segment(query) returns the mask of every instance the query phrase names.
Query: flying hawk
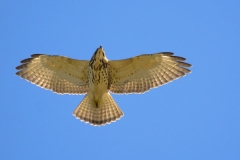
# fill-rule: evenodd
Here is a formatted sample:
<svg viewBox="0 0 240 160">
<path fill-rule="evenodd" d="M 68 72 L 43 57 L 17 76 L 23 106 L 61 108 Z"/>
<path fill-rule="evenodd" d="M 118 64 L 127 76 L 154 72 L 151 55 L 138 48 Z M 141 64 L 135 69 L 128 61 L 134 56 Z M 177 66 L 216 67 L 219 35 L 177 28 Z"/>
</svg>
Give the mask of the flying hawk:
<svg viewBox="0 0 240 160">
<path fill-rule="evenodd" d="M 121 60 L 108 60 L 101 45 L 94 53 L 90 61 L 86 60 L 78 60 L 56 55 L 34 54 L 30 58 L 22 60 L 20 65 L 15 69 L 20 70 L 15 74 L 43 88 L 51 90 L 56 93 L 63 94 L 86 94 L 82 101 L 72 114 L 81 120 L 96 126 L 104 125 L 120 119 L 123 115 L 123 113 L 109 93 L 110 92 L 117 94 L 142 93 L 172 81 L 191 72 L 188 68 L 192 65 L 184 62 L 186 58 L 175 56 L 170 52 L 161 52 L 153 54 L 145 54 L 130 58 Z"/>
</svg>

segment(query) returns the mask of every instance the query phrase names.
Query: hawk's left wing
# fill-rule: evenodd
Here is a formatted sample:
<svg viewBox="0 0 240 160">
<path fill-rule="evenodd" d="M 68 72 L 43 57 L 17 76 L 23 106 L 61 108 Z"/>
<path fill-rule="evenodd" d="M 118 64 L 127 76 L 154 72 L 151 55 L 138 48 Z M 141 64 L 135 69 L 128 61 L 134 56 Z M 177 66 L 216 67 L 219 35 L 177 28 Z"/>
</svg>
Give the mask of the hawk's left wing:
<svg viewBox="0 0 240 160">
<path fill-rule="evenodd" d="M 173 53 L 169 52 L 162 52 L 154 54 L 146 54 L 127 59 L 121 60 L 117 60 L 109 61 L 109 73 L 110 79 L 109 86 L 109 90 L 114 93 L 120 94 L 127 93 L 125 94 L 132 93 L 142 93 L 149 90 L 150 88 L 154 88 L 169 82 L 173 80 L 183 76 L 190 72 L 192 72 L 185 67 L 191 67 L 190 64 L 183 62 L 187 59 L 181 57 L 173 56 Z"/>
<path fill-rule="evenodd" d="M 54 92 L 62 94 L 83 94 L 87 93 L 89 89 L 88 82 L 88 67 L 89 61 L 81 60 L 77 60 L 61 56 L 55 56 L 39 54 L 34 54 L 29 58 L 21 61 L 22 64 L 15 69 L 20 70 L 16 74 L 21 77 L 43 88 L 51 90 Z"/>
</svg>

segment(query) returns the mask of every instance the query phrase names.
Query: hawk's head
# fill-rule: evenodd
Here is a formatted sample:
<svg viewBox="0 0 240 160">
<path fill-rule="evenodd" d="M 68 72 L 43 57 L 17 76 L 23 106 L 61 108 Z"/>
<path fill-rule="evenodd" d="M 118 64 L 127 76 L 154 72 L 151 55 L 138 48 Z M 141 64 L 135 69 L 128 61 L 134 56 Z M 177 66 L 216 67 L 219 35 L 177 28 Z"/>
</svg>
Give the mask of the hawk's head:
<svg viewBox="0 0 240 160">
<path fill-rule="evenodd" d="M 92 57 L 91 60 L 98 59 L 102 59 L 107 60 L 103 47 L 102 48 L 101 44 L 99 48 L 97 48 Z"/>
</svg>

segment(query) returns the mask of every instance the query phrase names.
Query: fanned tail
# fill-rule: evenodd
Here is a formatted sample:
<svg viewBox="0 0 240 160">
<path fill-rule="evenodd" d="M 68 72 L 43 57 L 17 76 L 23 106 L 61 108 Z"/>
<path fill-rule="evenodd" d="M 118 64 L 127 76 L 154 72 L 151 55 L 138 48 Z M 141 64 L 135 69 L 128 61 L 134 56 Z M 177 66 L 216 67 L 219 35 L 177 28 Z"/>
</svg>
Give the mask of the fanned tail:
<svg viewBox="0 0 240 160">
<path fill-rule="evenodd" d="M 73 113 L 73 115 L 81 120 L 91 124 L 91 125 L 98 126 L 105 125 L 107 122 L 108 124 L 115 121 L 119 119 L 123 116 L 123 112 L 121 110 L 115 102 L 109 93 L 104 93 L 98 105 L 90 98 L 89 94 L 86 94 L 84 98 L 80 104 L 78 106 Z"/>
</svg>

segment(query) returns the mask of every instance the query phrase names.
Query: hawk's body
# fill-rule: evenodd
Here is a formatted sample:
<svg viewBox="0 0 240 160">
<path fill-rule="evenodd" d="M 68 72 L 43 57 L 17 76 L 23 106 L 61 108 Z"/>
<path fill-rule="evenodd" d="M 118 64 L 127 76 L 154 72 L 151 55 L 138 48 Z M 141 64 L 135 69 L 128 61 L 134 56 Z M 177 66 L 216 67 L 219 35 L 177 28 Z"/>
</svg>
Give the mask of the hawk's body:
<svg viewBox="0 0 240 160">
<path fill-rule="evenodd" d="M 89 91 L 87 93 L 83 100 L 74 112 L 74 115 L 84 121 L 96 125 L 101 125 L 106 123 L 110 123 L 110 122 L 120 118 L 123 114 L 119 107 L 117 105 L 114 101 L 111 96 L 108 92 L 109 90 L 108 85 L 109 87 L 109 79 L 108 60 L 105 55 L 103 50 L 101 46 L 100 48 L 96 50 L 89 63 L 88 76 Z"/>
<path fill-rule="evenodd" d="M 90 61 L 72 59 L 61 56 L 53 56 L 38 54 L 32 55 L 32 57 L 21 61 L 22 64 L 15 69 L 21 70 L 15 74 L 43 88 L 49 89 L 57 93 L 64 94 L 86 94 L 83 100 L 76 109 L 73 114 L 82 120 L 93 125 L 103 125 L 119 119 L 124 115 L 109 93 L 109 91 L 119 94 L 138 93 L 143 93 L 148 90 L 159 86 L 185 75 L 186 73 L 190 73 L 190 71 L 184 67 L 190 67 L 190 64 L 183 62 L 185 58 L 175 56 L 170 52 L 162 52 L 154 54 L 146 54 L 127 59 L 111 61 L 106 58 L 103 48 L 100 46 L 95 52 Z"/>
</svg>

